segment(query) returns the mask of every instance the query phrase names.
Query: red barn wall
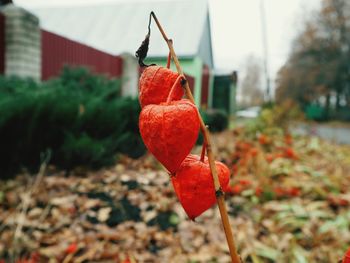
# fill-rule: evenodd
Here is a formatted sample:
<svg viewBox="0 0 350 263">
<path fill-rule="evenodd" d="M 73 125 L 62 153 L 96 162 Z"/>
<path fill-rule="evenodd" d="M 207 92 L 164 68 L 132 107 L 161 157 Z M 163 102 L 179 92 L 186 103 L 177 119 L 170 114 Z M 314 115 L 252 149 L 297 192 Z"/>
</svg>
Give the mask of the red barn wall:
<svg viewBox="0 0 350 263">
<path fill-rule="evenodd" d="M 68 39 L 47 31 L 41 29 L 42 53 L 42 80 L 46 80 L 58 75 L 64 65 L 85 66 L 91 69 L 94 73 L 105 74 L 111 77 L 120 77 L 122 74 L 122 58 L 118 56 L 114 56 L 104 52 Z"/>
<path fill-rule="evenodd" d="M 193 76 L 186 74 L 185 75 L 185 76 L 188 82 L 190 89 L 192 93 L 193 94 L 194 94 L 195 78 Z"/>
</svg>

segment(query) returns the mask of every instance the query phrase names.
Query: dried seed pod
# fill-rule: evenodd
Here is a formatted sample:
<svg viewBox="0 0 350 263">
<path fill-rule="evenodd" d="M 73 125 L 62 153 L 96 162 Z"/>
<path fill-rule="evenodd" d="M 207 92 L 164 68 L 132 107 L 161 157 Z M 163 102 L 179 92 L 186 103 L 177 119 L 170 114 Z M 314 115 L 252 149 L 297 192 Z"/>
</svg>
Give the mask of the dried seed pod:
<svg viewBox="0 0 350 263">
<path fill-rule="evenodd" d="M 185 211 L 190 219 L 194 219 L 211 207 L 216 203 L 216 198 L 214 185 L 210 170 L 209 163 L 206 157 L 202 163 L 199 156 L 190 154 L 182 163 L 175 175 L 172 178 L 172 183 L 177 196 Z M 221 187 L 224 192 L 229 190 L 228 186 L 230 174 L 230 172 L 226 165 L 220 162 L 216 161 L 216 166 Z"/>
<path fill-rule="evenodd" d="M 162 163 L 170 173 L 175 173 L 182 162 L 190 152 L 194 145 L 198 136 L 200 124 L 197 108 L 189 100 L 183 99 L 178 101 L 173 101 L 162 103 L 158 105 L 153 104 L 145 106 L 140 113 L 139 122 L 139 127 L 142 139 L 150 152 L 156 157 L 158 161 Z"/>
<path fill-rule="evenodd" d="M 159 104 L 166 101 L 172 87 L 176 80 L 179 76 L 179 74 L 168 69 L 163 67 L 157 66 L 148 66 L 143 72 L 139 80 L 139 100 L 142 108 L 143 107 L 150 104 Z M 179 100 L 184 96 L 184 91 L 180 83 L 177 83 L 174 92 L 173 100 Z"/>
</svg>

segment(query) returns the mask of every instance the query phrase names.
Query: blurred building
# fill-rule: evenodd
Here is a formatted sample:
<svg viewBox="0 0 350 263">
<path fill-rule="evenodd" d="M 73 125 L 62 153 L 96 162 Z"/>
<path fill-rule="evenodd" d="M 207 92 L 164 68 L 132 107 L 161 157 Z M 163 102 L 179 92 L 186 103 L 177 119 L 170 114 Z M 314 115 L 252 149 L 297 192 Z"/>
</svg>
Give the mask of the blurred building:
<svg viewBox="0 0 350 263">
<path fill-rule="evenodd" d="M 122 77 L 122 95 L 136 96 L 138 92 L 138 81 L 140 70 L 134 55 L 139 46 L 146 35 L 150 12 L 154 11 L 161 22 L 169 38 L 173 39 L 175 49 L 193 92 L 196 104 L 204 108 L 216 105 L 214 97 L 214 67 L 211 40 L 210 21 L 207 0 L 197 0 L 187 1 L 165 1 L 106 3 L 94 5 L 44 8 L 38 8 L 27 11 L 8 2 L 1 7 L 0 28 L 0 71 L 7 75 L 16 75 L 44 80 L 57 76 L 64 65 L 81 65 L 89 67 L 96 73 L 104 73 L 112 77 Z M 168 55 L 168 48 L 156 26 L 152 22 L 150 46 L 146 63 L 154 63 L 165 66 Z M 230 105 L 227 111 L 231 112 Z M 5 59 L 1 59 L 2 53 Z"/>
<path fill-rule="evenodd" d="M 9 76 L 27 77 L 36 80 L 47 80 L 58 75 L 65 65 L 89 67 L 93 72 L 105 74 L 111 77 L 122 77 L 122 71 L 123 61 L 122 56 L 112 55 L 89 46 L 42 29 L 38 17 L 31 12 L 15 5 L 9 1 L 0 7 L 0 73 Z"/>
<path fill-rule="evenodd" d="M 230 72 L 224 71 L 215 71 L 214 83 L 215 89 L 214 88 L 213 96 L 214 98 L 212 107 L 216 109 L 220 109 L 225 111 L 230 114 L 234 114 L 237 109 L 236 101 L 237 85 L 238 76 L 237 71 Z"/>
<path fill-rule="evenodd" d="M 73 40 L 90 46 L 113 55 L 122 55 L 126 64 L 128 74 L 124 80 L 130 84 L 123 87 L 131 94 L 138 92 L 134 88 L 138 78 L 138 66 L 135 62 L 134 54 L 146 34 L 150 12 L 154 11 L 161 22 L 169 37 L 174 40 L 174 47 L 186 74 L 190 77 L 195 99 L 198 105 L 208 105 L 213 82 L 212 74 L 213 62 L 209 16 L 207 2 L 203 0 L 195 0 L 191 1 L 155 1 L 143 2 L 105 3 L 97 5 L 80 6 L 76 7 L 43 8 L 31 10 L 39 17 L 43 29 Z M 168 53 L 168 48 L 155 25 L 152 25 L 151 41 L 148 56 L 148 62 L 165 66 Z"/>
<path fill-rule="evenodd" d="M 2 74 L 9 75 L 16 75 L 22 77 L 30 77 L 34 79 L 40 79 L 41 63 L 40 31 L 38 18 L 34 15 L 21 8 L 10 3 L 1 7 L 0 24 L 0 69 Z"/>
</svg>

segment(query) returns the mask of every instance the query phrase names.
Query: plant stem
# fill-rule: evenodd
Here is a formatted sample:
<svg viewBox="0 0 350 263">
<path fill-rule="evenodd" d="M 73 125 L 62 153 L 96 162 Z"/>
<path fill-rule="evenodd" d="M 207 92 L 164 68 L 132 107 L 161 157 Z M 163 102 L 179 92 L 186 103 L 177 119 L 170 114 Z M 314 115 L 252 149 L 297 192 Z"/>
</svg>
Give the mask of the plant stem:
<svg viewBox="0 0 350 263">
<path fill-rule="evenodd" d="M 168 68 L 170 68 L 171 57 L 171 53 L 169 51 L 167 62 L 166 68 L 170 69 Z"/>
<path fill-rule="evenodd" d="M 184 80 L 186 78 L 182 75 L 179 75 L 175 81 L 173 85 L 170 90 L 169 95 L 168 95 L 166 103 L 170 103 L 173 99 L 175 93 L 180 81 Z"/>
<path fill-rule="evenodd" d="M 171 53 L 169 50 L 169 52 L 167 60 L 167 64 L 166 66 L 169 70 L 170 69 L 171 57 Z M 173 42 L 172 41 L 171 38 L 169 41 Z"/>
<path fill-rule="evenodd" d="M 202 149 L 200 159 L 201 162 L 204 162 L 206 147 L 206 143 L 207 142 L 203 141 Z"/>
<path fill-rule="evenodd" d="M 224 199 L 223 191 L 222 191 L 218 177 L 215 161 L 214 155 L 212 150 L 210 134 L 202 118 L 199 113 L 200 126 L 204 137 L 204 142 L 206 146 L 208 159 L 211 172 L 213 179 L 216 194 L 217 202 L 219 207 L 221 218 L 227 241 L 231 257 L 233 263 L 241 263 L 240 257 L 237 253 L 233 237 L 232 230 L 230 226 L 229 220 Z M 159 30 L 167 44 L 173 60 L 175 64 L 177 71 L 180 75 L 184 75 L 182 68 L 174 50 L 171 39 L 169 40 L 164 31 L 154 12 L 151 12 L 151 15 L 154 19 L 157 25 Z M 188 82 L 187 80 L 184 86 L 187 98 L 195 105 L 195 102 L 189 86 Z"/>
</svg>

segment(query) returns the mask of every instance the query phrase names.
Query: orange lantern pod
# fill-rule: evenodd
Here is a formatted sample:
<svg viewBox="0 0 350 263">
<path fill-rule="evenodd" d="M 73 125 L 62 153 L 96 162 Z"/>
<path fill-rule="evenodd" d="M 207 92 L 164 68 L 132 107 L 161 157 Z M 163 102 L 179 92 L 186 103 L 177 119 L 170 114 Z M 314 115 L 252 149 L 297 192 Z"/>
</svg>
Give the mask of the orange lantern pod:
<svg viewBox="0 0 350 263">
<path fill-rule="evenodd" d="M 139 100 L 142 108 L 150 104 L 159 104 L 166 101 L 173 86 L 177 79 L 180 75 L 178 73 L 174 72 L 167 68 L 159 66 L 149 66 L 145 68 L 139 79 Z M 184 96 L 184 91 L 180 83 L 178 82 L 175 87 L 175 88 L 172 100 L 179 100 Z"/>
<path fill-rule="evenodd" d="M 152 104 L 145 106 L 142 110 L 139 117 L 139 127 L 141 136 L 147 148 L 155 157 L 158 161 L 162 163 L 171 174 L 175 173 L 182 162 L 190 152 L 194 145 L 198 137 L 200 124 L 198 111 L 195 105 L 186 99 L 175 101 L 172 100 L 177 93 L 177 86 L 181 79 L 179 76 L 177 80 L 174 84 L 166 102 L 162 103 L 158 105 Z"/>
<path fill-rule="evenodd" d="M 199 156 L 190 154 L 186 158 L 182 163 L 179 169 L 172 178 L 172 183 L 177 196 L 180 202 L 190 219 L 194 220 L 197 217 L 211 207 L 216 203 L 215 189 L 209 165 L 208 159 L 206 157 L 202 162 Z M 228 192 L 228 187 L 230 172 L 226 165 L 220 162 L 216 161 L 216 166 L 221 187 L 224 192 Z"/>
</svg>

